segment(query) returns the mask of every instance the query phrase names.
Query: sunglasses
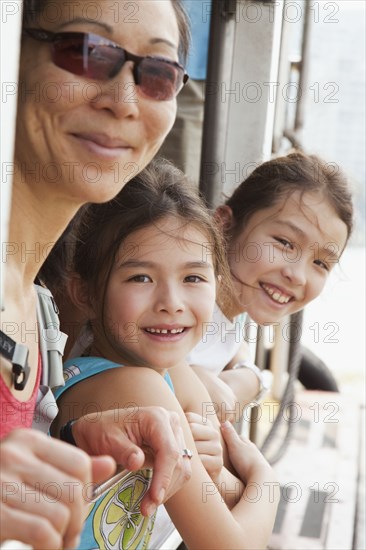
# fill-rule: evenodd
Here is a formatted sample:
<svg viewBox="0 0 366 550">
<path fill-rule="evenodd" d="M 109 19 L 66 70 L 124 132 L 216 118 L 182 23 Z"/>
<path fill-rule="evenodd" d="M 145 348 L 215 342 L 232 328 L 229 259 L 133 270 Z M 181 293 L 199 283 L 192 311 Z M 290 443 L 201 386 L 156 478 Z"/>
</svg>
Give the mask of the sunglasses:
<svg viewBox="0 0 366 550">
<path fill-rule="evenodd" d="M 134 62 L 133 73 L 135 83 L 146 96 L 155 100 L 166 101 L 175 98 L 189 78 L 183 67 L 178 63 L 161 57 L 145 56 L 138 56 L 130 53 L 113 42 L 96 34 L 77 32 L 65 32 L 55 33 L 39 29 L 25 29 L 23 33 L 35 40 L 50 43 L 52 51 L 52 61 L 58 67 L 76 75 L 96 80 L 108 80 L 114 78 L 128 60 Z"/>
</svg>

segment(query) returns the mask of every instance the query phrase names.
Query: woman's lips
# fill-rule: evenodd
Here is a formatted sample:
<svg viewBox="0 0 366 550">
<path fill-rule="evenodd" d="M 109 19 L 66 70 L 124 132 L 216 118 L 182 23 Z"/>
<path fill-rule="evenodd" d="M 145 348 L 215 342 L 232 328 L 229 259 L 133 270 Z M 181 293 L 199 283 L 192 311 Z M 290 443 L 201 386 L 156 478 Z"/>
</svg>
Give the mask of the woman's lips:
<svg viewBox="0 0 366 550">
<path fill-rule="evenodd" d="M 131 145 L 124 141 L 118 138 L 112 138 L 112 137 L 97 133 L 81 133 L 71 135 L 77 139 L 79 143 L 95 155 L 110 158 L 120 157 L 124 153 L 132 149 Z"/>
</svg>

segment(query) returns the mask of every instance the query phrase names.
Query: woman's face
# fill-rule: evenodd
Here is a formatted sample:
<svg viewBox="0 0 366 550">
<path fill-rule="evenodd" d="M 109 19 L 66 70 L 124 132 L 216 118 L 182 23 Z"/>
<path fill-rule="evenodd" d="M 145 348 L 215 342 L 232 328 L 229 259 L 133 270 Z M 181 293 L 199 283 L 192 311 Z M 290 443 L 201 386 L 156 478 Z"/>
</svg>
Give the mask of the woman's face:
<svg viewBox="0 0 366 550">
<path fill-rule="evenodd" d="M 16 158 L 22 171 L 23 181 L 34 183 L 32 190 L 41 194 L 43 185 L 47 185 L 47 193 L 52 187 L 56 197 L 64 197 L 74 203 L 101 202 L 111 199 L 133 176 L 145 167 L 157 152 L 173 124 L 176 113 L 176 100 L 158 101 L 143 95 L 135 85 L 132 71 L 134 62 L 127 62 L 113 79 L 102 81 L 78 76 L 56 66 L 52 61 L 50 45 L 26 36 L 23 40 L 20 67 L 20 88 L 17 123 Z M 142 1 L 107 0 L 68 2 L 59 1 L 47 3 L 38 23 L 30 26 L 54 32 L 87 32 L 97 34 L 113 41 L 133 54 L 159 56 L 178 61 L 179 30 L 172 2 L 166 0 Z"/>
</svg>

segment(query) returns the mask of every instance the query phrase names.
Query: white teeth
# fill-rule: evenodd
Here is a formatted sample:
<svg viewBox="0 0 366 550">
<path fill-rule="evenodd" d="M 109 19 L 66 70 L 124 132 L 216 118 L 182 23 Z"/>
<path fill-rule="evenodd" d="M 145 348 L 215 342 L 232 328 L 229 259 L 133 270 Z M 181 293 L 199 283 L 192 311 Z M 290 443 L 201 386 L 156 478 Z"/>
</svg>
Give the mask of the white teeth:
<svg viewBox="0 0 366 550">
<path fill-rule="evenodd" d="M 172 330 L 164 329 L 146 328 L 145 330 L 148 332 L 152 333 L 163 334 L 173 334 L 182 333 L 184 330 L 184 328 L 170 329 Z"/>
<path fill-rule="evenodd" d="M 272 288 L 265 286 L 267 285 L 262 285 L 262 288 L 270 295 L 273 300 L 279 303 L 283 304 L 288 303 L 291 298 L 290 296 L 286 296 L 282 294 L 278 291 L 276 291 Z"/>
</svg>

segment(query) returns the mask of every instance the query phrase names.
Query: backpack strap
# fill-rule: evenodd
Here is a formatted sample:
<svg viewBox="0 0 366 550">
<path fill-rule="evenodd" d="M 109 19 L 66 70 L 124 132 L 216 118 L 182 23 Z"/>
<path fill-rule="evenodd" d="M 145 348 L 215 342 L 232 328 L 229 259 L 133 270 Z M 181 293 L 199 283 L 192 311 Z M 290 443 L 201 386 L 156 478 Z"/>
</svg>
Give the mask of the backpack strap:
<svg viewBox="0 0 366 550">
<path fill-rule="evenodd" d="M 51 388 L 64 385 L 62 357 L 67 338 L 67 335 L 60 330 L 60 324 L 58 314 L 58 309 L 51 293 L 49 290 L 39 285 L 35 285 L 38 297 L 37 310 L 37 318 L 39 326 L 39 344 L 42 361 L 42 385 L 47 386 Z"/>
<path fill-rule="evenodd" d="M 42 373 L 41 384 L 38 391 L 37 400 L 32 428 L 48 433 L 51 424 L 58 412 L 58 408 L 53 394 L 51 388 L 64 385 L 62 356 L 67 338 L 67 335 L 60 331 L 60 326 L 57 307 L 50 291 L 42 286 L 36 284 L 35 287 L 37 294 L 37 319 L 39 330 L 39 350 L 42 361 Z"/>
</svg>

